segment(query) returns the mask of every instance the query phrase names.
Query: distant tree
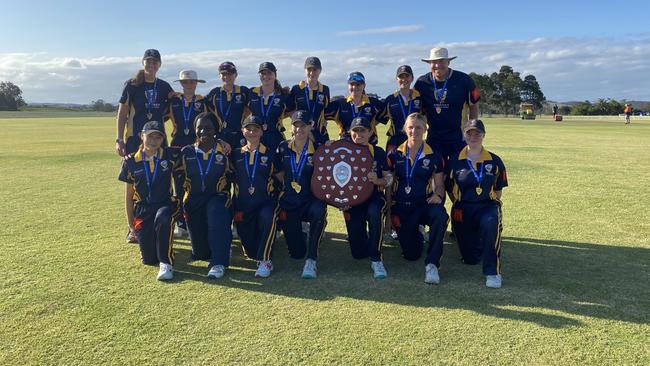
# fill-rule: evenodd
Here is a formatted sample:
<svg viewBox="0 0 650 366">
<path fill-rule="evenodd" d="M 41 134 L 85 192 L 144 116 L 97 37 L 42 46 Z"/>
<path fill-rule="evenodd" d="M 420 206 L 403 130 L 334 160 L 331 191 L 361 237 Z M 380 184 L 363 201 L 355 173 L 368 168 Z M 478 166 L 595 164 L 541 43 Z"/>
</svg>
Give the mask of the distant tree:
<svg viewBox="0 0 650 366">
<path fill-rule="evenodd" d="M 0 110 L 17 111 L 21 107 L 27 105 L 22 97 L 22 92 L 20 88 L 16 85 L 11 82 L 0 82 Z"/>
<path fill-rule="evenodd" d="M 562 115 L 569 115 L 571 112 L 572 108 L 569 106 L 564 105 L 559 107 L 559 113 Z"/>
<path fill-rule="evenodd" d="M 494 81 L 486 74 L 477 74 L 473 72 L 469 74 L 475 83 L 481 94 L 481 101 L 479 104 L 479 112 L 482 116 L 485 113 L 491 114 L 495 109 L 495 96 L 497 91 L 497 87 Z"/>
<path fill-rule="evenodd" d="M 520 94 L 522 102 L 532 103 L 535 109 L 542 109 L 543 104 L 546 99 L 540 88 L 539 84 L 536 79 L 535 75 L 526 75 L 521 84 L 521 92 Z"/>
<path fill-rule="evenodd" d="M 510 66 L 502 65 L 498 73 L 491 74 L 490 78 L 496 86 L 495 100 L 495 104 L 500 111 L 506 115 L 517 113 L 518 107 L 521 102 L 521 87 L 522 81 L 519 72 L 515 72 Z"/>
<path fill-rule="evenodd" d="M 117 108 L 113 104 L 107 103 L 102 99 L 97 99 L 99 100 L 93 101 L 91 102 L 91 106 L 92 110 L 96 111 L 107 112 L 112 112 L 116 111 Z"/>
</svg>

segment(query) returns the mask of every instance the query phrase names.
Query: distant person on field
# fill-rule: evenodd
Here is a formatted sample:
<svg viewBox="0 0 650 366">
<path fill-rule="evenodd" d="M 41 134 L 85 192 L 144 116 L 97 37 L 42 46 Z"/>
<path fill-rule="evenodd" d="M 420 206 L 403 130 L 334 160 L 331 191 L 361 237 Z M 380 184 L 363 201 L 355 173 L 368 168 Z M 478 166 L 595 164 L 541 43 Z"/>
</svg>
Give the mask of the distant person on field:
<svg viewBox="0 0 650 366">
<path fill-rule="evenodd" d="M 556 103 L 553 107 L 553 118 L 555 118 L 558 114 L 558 109 L 559 109 Z"/>
<path fill-rule="evenodd" d="M 632 104 L 626 103 L 624 108 L 625 118 L 625 124 L 630 124 L 630 118 L 633 112 L 633 109 L 631 105 Z"/>
</svg>

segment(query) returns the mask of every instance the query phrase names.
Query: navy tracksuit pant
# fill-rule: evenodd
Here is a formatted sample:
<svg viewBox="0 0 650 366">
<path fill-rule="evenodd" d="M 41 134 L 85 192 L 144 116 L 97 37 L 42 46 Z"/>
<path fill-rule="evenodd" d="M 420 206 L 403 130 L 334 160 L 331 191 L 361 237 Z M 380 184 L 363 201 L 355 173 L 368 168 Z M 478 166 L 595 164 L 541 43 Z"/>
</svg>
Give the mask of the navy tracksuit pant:
<svg viewBox="0 0 650 366">
<path fill-rule="evenodd" d="M 232 216 L 230 208 L 226 206 L 229 200 L 224 193 L 223 195 L 213 195 L 197 208 L 192 205 L 186 205 L 187 222 L 192 248 L 192 258 L 198 260 L 209 260 L 209 267 L 216 265 L 228 266 L 230 258 L 230 248 L 232 240 L 232 233 L 231 228 Z"/>
<path fill-rule="evenodd" d="M 179 212 L 179 206 L 177 202 L 171 203 L 153 205 L 142 203 L 137 203 L 134 212 L 134 221 L 135 233 L 138 241 L 143 263 L 149 265 L 157 265 L 161 263 L 173 264 L 172 232 L 175 222 L 175 218 Z"/>
<path fill-rule="evenodd" d="M 408 260 L 413 261 L 418 260 L 421 256 L 424 248 L 423 237 L 419 229 L 419 225 L 425 225 L 429 226 L 429 245 L 425 259 L 425 265 L 432 263 L 437 267 L 440 267 L 440 261 L 443 251 L 443 241 L 449 218 L 442 204 L 428 204 L 425 202 L 414 204 L 396 202 L 392 208 L 391 219 L 393 226 L 396 230 L 401 248 L 403 257 Z"/>
<path fill-rule="evenodd" d="M 269 201 L 252 210 L 236 212 L 234 217 L 236 228 L 242 244 L 246 256 L 252 259 L 260 261 L 271 259 L 272 249 L 275 238 L 276 230 L 276 223 L 279 209 L 277 201 L 270 200 Z"/>
<path fill-rule="evenodd" d="M 317 260 L 319 244 L 322 238 L 326 224 L 327 207 L 325 203 L 317 199 L 311 199 L 296 208 L 289 210 L 282 210 L 279 216 L 280 220 L 279 223 L 283 231 L 288 248 L 290 257 L 296 259 L 304 259 L 306 254 L 308 259 Z M 302 221 L 310 223 L 309 239 L 307 244 L 302 231 Z"/>
<path fill-rule="evenodd" d="M 382 197 L 372 197 L 361 205 L 355 206 L 344 212 L 344 216 L 352 255 L 355 259 L 369 258 L 373 261 L 381 261 L 381 247 L 383 239 L 383 231 L 384 227 L 383 223 L 386 206 L 386 200 Z"/>
<path fill-rule="evenodd" d="M 463 262 L 467 264 L 477 264 L 482 261 L 484 275 L 495 275 L 500 273 L 500 253 L 502 225 L 501 205 L 496 201 L 488 201 L 486 202 L 456 202 L 452 208 L 452 229 L 456 236 Z"/>
</svg>

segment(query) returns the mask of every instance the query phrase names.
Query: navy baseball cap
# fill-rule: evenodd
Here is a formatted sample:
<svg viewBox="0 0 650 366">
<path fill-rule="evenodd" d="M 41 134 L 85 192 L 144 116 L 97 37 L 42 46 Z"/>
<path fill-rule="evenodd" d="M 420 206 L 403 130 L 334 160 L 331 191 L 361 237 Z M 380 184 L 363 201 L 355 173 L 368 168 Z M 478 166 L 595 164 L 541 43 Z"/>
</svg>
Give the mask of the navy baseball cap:
<svg viewBox="0 0 650 366">
<path fill-rule="evenodd" d="M 144 60 L 149 59 L 154 59 L 160 61 L 161 61 L 161 57 L 159 51 L 155 49 L 147 49 L 144 54 L 142 59 Z"/>
<path fill-rule="evenodd" d="M 237 70 L 234 64 L 235 63 L 233 63 L 229 61 L 224 61 L 226 62 L 221 63 L 218 68 L 219 73 L 237 73 Z"/>
<path fill-rule="evenodd" d="M 244 128 L 250 125 L 256 125 L 260 128 L 264 123 L 261 117 L 250 115 L 242 122 L 242 128 Z"/>
<path fill-rule="evenodd" d="M 413 72 L 411 67 L 408 65 L 402 65 L 397 68 L 396 75 L 397 76 L 404 74 L 408 74 L 411 76 L 413 76 Z"/>
<path fill-rule="evenodd" d="M 321 62 L 319 58 L 317 57 L 308 57 L 305 61 L 304 68 L 307 69 L 311 67 L 321 70 L 322 70 Z"/>
<path fill-rule="evenodd" d="M 296 110 L 298 111 L 294 112 L 291 118 L 291 123 L 293 124 L 297 122 L 301 122 L 305 124 L 310 124 L 313 122 L 310 117 L 309 112 L 305 110 Z"/>
<path fill-rule="evenodd" d="M 267 70 L 271 71 L 275 73 L 277 72 L 277 70 L 274 64 L 270 62 L 264 62 L 260 64 L 259 67 L 258 73 L 264 71 L 262 70 Z"/>
<path fill-rule="evenodd" d="M 361 83 L 365 84 L 365 79 L 364 75 L 360 72 L 353 72 L 349 74 L 348 79 L 348 83 L 353 82 Z"/>
<path fill-rule="evenodd" d="M 464 129 L 465 133 L 471 130 L 477 130 L 482 133 L 485 134 L 486 132 L 485 127 L 483 123 L 480 119 L 477 119 L 473 120 L 469 120 Z"/>
<path fill-rule="evenodd" d="M 157 132 L 163 135 L 164 136 L 165 135 L 164 130 L 164 126 L 161 122 L 157 121 L 149 121 L 143 126 L 142 133 L 146 135 L 151 134 L 149 133 Z"/>
<path fill-rule="evenodd" d="M 371 124 L 369 120 L 365 117 L 357 117 L 352 120 L 350 127 L 350 130 L 354 130 L 356 128 L 361 127 L 365 128 L 369 130 L 371 129 Z"/>
</svg>

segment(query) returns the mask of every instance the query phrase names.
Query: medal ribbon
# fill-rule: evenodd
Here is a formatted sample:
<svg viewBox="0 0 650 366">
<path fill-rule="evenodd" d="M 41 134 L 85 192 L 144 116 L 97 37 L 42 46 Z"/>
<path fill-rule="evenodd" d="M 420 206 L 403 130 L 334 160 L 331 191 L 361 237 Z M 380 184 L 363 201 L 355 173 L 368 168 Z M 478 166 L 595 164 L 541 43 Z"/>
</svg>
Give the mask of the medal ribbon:
<svg viewBox="0 0 650 366">
<path fill-rule="evenodd" d="M 145 90 L 145 94 L 147 98 L 147 106 L 148 114 L 152 116 L 151 109 L 157 98 L 157 77 L 154 81 L 152 89 L 147 89 L 146 84 L 143 83 Z"/>
<path fill-rule="evenodd" d="M 312 119 L 315 119 L 315 112 L 318 102 L 319 90 L 317 86 L 315 97 L 314 95 L 314 104 L 312 108 L 310 105 L 310 93 L 309 86 L 310 85 L 306 84 L 305 89 L 305 98 L 307 106 L 307 108 L 311 113 Z"/>
<path fill-rule="evenodd" d="M 143 149 L 141 152 L 141 158 L 143 163 L 144 169 L 147 185 L 149 192 L 149 198 L 151 195 L 153 182 L 155 181 L 157 174 L 159 164 L 160 160 L 160 149 L 157 154 L 154 158 L 154 168 L 153 172 L 150 177 L 149 163 L 146 159 L 146 155 Z"/>
<path fill-rule="evenodd" d="M 431 77 L 434 88 L 434 101 L 438 102 L 439 103 L 442 101 L 446 91 L 447 85 L 447 83 L 449 79 L 449 75 L 446 77 L 441 91 L 442 95 L 440 99 L 438 99 L 437 85 L 436 84 L 435 76 L 432 73 L 432 77 Z"/>
<path fill-rule="evenodd" d="M 189 130 L 189 124 L 190 118 L 192 114 L 193 108 L 195 101 L 195 95 L 192 96 L 192 98 L 188 112 L 186 114 L 185 101 L 186 103 L 185 96 L 183 95 L 181 96 L 182 106 L 182 112 L 184 120 L 184 128 L 185 130 Z"/>
<path fill-rule="evenodd" d="M 204 174 L 202 163 L 203 158 L 199 159 L 198 154 L 198 145 L 195 149 L 196 153 L 196 159 L 199 171 L 201 182 L 202 192 L 206 191 L 205 190 L 205 180 L 211 168 L 213 159 L 216 153 L 216 143 L 213 147 L 212 152 L 209 159 L 208 158 L 207 166 Z"/>
<path fill-rule="evenodd" d="M 412 90 L 409 94 L 408 111 L 405 110 L 404 102 L 403 102 L 401 94 L 398 91 L 398 99 L 401 110 L 405 121 L 407 117 L 411 112 L 412 108 Z"/>
<path fill-rule="evenodd" d="M 257 150 L 255 150 L 253 160 L 254 160 L 253 164 L 252 171 L 249 171 L 249 166 L 250 152 L 245 152 L 245 162 L 244 166 L 248 177 L 250 187 L 253 187 L 254 183 L 255 176 L 258 163 L 258 160 L 259 146 Z"/>
<path fill-rule="evenodd" d="M 264 98 L 262 89 L 260 87 L 260 105 L 262 116 L 265 122 L 268 123 L 268 116 L 271 108 L 273 104 L 272 101 L 274 96 L 274 92 L 269 95 L 268 98 L 269 104 L 268 102 L 268 106 L 265 110 L 264 105 Z"/>
<path fill-rule="evenodd" d="M 407 186 L 411 186 L 412 179 L 415 171 L 417 163 L 423 151 L 424 143 L 422 143 L 422 144 L 418 150 L 414 159 L 414 162 L 412 166 L 410 166 L 410 149 L 407 143 L 406 147 L 405 158 L 406 156 L 405 169 L 406 176 L 407 182 Z"/>
<path fill-rule="evenodd" d="M 230 114 L 231 108 L 235 95 L 235 86 L 233 86 L 232 96 L 227 108 L 226 112 L 224 114 L 222 100 L 223 102 L 223 97 L 220 93 L 224 91 L 222 87 L 220 91 L 219 105 L 219 109 L 222 119 L 223 123 L 227 125 L 227 120 Z M 225 97 L 227 100 L 227 96 L 228 92 L 226 90 L 225 92 Z"/>
<path fill-rule="evenodd" d="M 293 151 L 289 154 L 290 156 L 290 162 L 293 180 L 294 182 L 299 182 L 306 160 L 307 156 L 307 149 L 310 141 L 306 141 L 300 154 L 300 156 L 297 165 L 295 157 L 297 155 Z"/>
<path fill-rule="evenodd" d="M 478 185 L 479 189 L 483 178 L 483 175 L 484 171 L 481 166 L 480 170 L 480 174 L 477 174 L 477 173 L 473 166 L 472 162 L 468 159 L 467 158 L 467 163 L 469 168 L 476 179 L 478 183 Z"/>
</svg>

